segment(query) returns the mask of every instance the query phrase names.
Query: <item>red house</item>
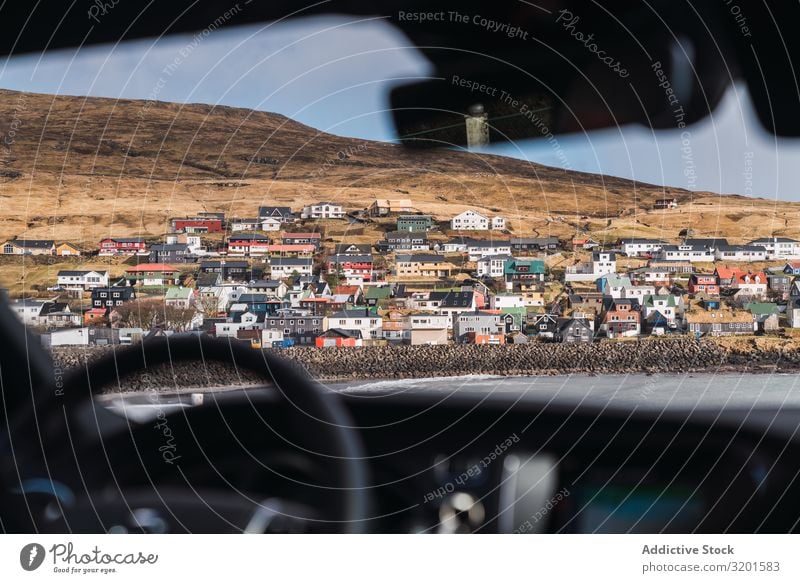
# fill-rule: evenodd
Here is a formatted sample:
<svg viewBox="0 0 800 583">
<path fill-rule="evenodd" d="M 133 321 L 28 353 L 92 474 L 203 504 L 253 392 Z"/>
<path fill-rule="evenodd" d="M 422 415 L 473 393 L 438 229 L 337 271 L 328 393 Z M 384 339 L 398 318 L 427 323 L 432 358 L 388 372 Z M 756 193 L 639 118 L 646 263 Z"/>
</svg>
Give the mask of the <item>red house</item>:
<svg viewBox="0 0 800 583">
<path fill-rule="evenodd" d="M 697 273 L 691 275 L 688 286 L 688 292 L 693 295 L 704 294 L 710 297 L 718 297 L 720 293 L 720 287 L 719 280 L 716 274 L 701 274 Z"/>
<path fill-rule="evenodd" d="M 184 218 L 172 218 L 171 223 L 173 232 L 198 233 L 209 233 L 222 232 L 223 228 L 222 219 L 218 218 L 200 217 L 186 217 Z"/>
<path fill-rule="evenodd" d="M 327 265 L 327 272 L 330 274 L 338 274 L 347 279 L 356 278 L 360 278 L 363 282 L 368 282 L 372 280 L 373 270 L 374 265 L 372 255 L 333 255 L 328 258 Z"/>
<path fill-rule="evenodd" d="M 362 346 L 363 342 L 360 330 L 345 330 L 333 328 L 324 332 L 315 338 L 315 345 L 317 348 L 336 347 L 353 347 Z"/>
<path fill-rule="evenodd" d="M 148 255 L 145 241 L 140 238 L 107 238 L 100 240 L 99 255 L 103 256 L 120 255 Z"/>
<path fill-rule="evenodd" d="M 241 233 L 243 234 L 230 235 L 227 242 L 227 254 L 232 255 L 251 256 L 268 254 L 270 247 L 270 239 L 264 235 L 249 233 Z"/>
</svg>

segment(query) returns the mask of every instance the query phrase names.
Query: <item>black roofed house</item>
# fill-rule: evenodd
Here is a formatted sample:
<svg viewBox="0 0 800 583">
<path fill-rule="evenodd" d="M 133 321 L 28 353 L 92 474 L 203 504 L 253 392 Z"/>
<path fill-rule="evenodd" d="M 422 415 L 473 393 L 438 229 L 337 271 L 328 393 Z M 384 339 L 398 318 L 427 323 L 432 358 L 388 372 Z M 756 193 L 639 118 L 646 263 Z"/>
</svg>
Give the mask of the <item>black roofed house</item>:
<svg viewBox="0 0 800 583">
<path fill-rule="evenodd" d="M 422 251 L 431 249 L 428 240 L 427 233 L 424 232 L 396 231 L 386 233 L 383 240 L 379 241 L 376 245 L 377 249 L 383 253 L 395 251 Z"/>
<path fill-rule="evenodd" d="M 442 292 L 431 292 L 429 296 L 429 301 L 439 314 L 446 314 L 452 317 L 455 314 L 477 310 L 477 298 L 475 292 L 471 291 L 444 291 Z"/>
<path fill-rule="evenodd" d="M 247 288 L 250 293 L 264 293 L 273 298 L 283 298 L 288 291 L 288 286 L 283 282 L 279 280 L 255 280 L 248 283 Z"/>
<path fill-rule="evenodd" d="M 740 245 L 718 244 L 715 249 L 714 256 L 716 260 L 731 261 L 762 261 L 767 259 L 767 252 L 765 248 L 760 246 L 744 245 Z"/>
<path fill-rule="evenodd" d="M 594 336 L 591 321 L 583 318 L 560 318 L 558 324 L 558 329 L 553 339 L 558 342 L 569 343 L 592 343 Z"/>
<path fill-rule="evenodd" d="M 367 255 L 371 253 L 371 245 L 367 244 L 340 244 L 335 246 L 333 255 Z"/>
<path fill-rule="evenodd" d="M 560 243 L 558 237 L 519 237 L 515 238 L 511 238 L 510 241 L 511 248 L 513 253 L 537 251 L 545 251 L 558 249 Z"/>
<path fill-rule="evenodd" d="M 80 326 L 82 321 L 82 314 L 78 312 L 72 312 L 69 306 L 66 302 L 46 302 L 44 305 L 40 314 L 40 323 L 49 329 L 56 328 L 63 328 Z"/>
<path fill-rule="evenodd" d="M 294 223 L 295 217 L 290 207 L 274 206 L 260 206 L 258 213 L 258 217 L 261 221 L 268 219 L 275 219 L 279 220 L 283 223 Z"/>
<path fill-rule="evenodd" d="M 528 313 L 526 316 L 526 332 L 530 335 L 542 338 L 553 339 L 558 331 L 559 328 L 558 323 L 559 318 L 557 314 L 549 313 Z"/>
<path fill-rule="evenodd" d="M 149 263 L 184 263 L 192 261 L 189 251 L 189 244 L 154 244 L 150 246 Z"/>
<path fill-rule="evenodd" d="M 129 286 L 124 287 L 111 287 L 95 288 L 91 290 L 91 297 L 92 307 L 99 308 L 110 308 L 123 305 L 125 302 L 136 298 L 134 288 Z"/>
<path fill-rule="evenodd" d="M 201 262 L 199 268 L 199 274 L 220 274 L 223 282 L 228 281 L 239 281 L 246 282 L 252 280 L 252 270 L 248 261 L 226 260 L 207 260 Z"/>
<path fill-rule="evenodd" d="M 55 255 L 55 244 L 53 240 L 14 239 L 5 242 L 3 246 L 3 255 Z"/>
</svg>

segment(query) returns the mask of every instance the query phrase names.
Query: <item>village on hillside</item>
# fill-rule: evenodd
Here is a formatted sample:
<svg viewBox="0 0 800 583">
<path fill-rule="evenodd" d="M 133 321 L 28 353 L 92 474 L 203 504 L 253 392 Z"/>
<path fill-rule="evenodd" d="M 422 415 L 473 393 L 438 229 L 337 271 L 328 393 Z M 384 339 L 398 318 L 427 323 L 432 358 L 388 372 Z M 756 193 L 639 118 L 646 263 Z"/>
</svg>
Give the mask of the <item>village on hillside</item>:
<svg viewBox="0 0 800 583">
<path fill-rule="evenodd" d="M 579 343 L 679 334 L 695 336 L 791 334 L 800 324 L 800 241 L 784 237 L 763 237 L 738 245 L 721 238 L 695 238 L 689 229 L 664 240 L 637 238 L 601 243 L 582 233 L 567 241 L 552 237 L 514 237 L 503 218 L 468 209 L 444 221 L 417 211 L 408 199 L 377 199 L 366 209 L 349 209 L 337 202 L 320 202 L 301 208 L 262 206 L 255 217 L 229 218 L 217 211 L 170 219 L 163 239 L 155 241 L 142 237 L 105 237 L 89 250 L 73 242 L 17 238 L 3 243 L 2 262 L 22 262 L 24 273 L 46 273 L 44 281 L 22 281 L 20 289 L 6 289 L 12 310 L 27 327 L 40 334 L 45 347 L 131 344 L 150 336 L 189 331 L 246 342 L 255 348 L 312 347 L 354 347 L 387 344 L 511 344 L 537 341 Z M 365 244 L 359 236 L 364 222 L 379 226 L 384 237 Z M 679 205 L 675 199 L 654 200 L 653 207 L 670 213 Z"/>
</svg>

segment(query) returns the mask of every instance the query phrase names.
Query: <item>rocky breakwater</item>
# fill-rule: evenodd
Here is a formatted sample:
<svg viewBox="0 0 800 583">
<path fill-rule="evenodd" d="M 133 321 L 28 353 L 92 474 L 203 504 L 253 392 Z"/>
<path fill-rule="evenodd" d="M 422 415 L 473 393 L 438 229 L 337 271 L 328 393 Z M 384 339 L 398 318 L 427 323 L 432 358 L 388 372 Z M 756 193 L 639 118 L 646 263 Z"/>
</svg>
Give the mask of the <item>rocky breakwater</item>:
<svg viewBox="0 0 800 583">
<path fill-rule="evenodd" d="M 328 380 L 413 378 L 466 375 L 552 375 L 573 373 L 594 374 L 645 373 L 697 371 L 711 371 L 726 363 L 727 351 L 712 341 L 682 338 L 585 344 L 562 344 L 533 342 L 525 344 L 497 346 L 480 345 L 408 346 L 382 346 L 359 348 L 333 348 L 321 349 L 298 347 L 280 351 L 287 357 L 295 361 L 315 378 Z"/>
<path fill-rule="evenodd" d="M 479 375 L 524 376 L 528 375 L 657 373 L 750 371 L 757 372 L 800 369 L 800 346 L 762 345 L 748 341 L 734 346 L 724 346 L 712 339 L 675 338 L 649 338 L 638 341 L 608 341 L 590 344 L 562 344 L 538 342 L 516 345 L 379 346 L 358 348 L 332 348 L 296 347 L 277 351 L 280 355 L 293 361 L 317 379 L 330 382 L 358 379 L 384 379 Z M 118 386 L 109 389 L 170 391 L 185 388 L 243 386 L 261 383 L 255 375 L 214 362 L 155 367 L 121 380 Z M 62 368 L 70 368 L 108 353 L 111 347 L 54 348 L 54 357 Z"/>
</svg>

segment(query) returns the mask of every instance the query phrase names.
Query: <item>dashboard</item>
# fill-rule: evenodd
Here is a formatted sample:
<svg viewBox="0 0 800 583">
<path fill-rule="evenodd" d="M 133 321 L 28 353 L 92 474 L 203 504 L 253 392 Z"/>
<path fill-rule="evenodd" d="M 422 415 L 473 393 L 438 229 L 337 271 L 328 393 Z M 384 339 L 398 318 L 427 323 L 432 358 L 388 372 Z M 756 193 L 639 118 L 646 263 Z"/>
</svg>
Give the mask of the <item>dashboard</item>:
<svg viewBox="0 0 800 583">
<path fill-rule="evenodd" d="M 793 532 L 800 517 L 796 463 L 798 448 L 794 433 L 800 410 L 658 412 L 603 408 L 504 395 L 458 394 L 399 394 L 375 396 L 356 392 L 341 396 L 365 445 L 371 503 L 367 531 L 387 533 L 658 533 Z M 260 531 L 325 532 L 330 530 L 312 509 L 326 506 L 325 476 L 302 442 L 289 443 L 285 437 L 299 420 L 293 408 L 265 388 L 205 394 L 199 405 L 186 395 L 173 398 L 174 408 L 158 414 L 168 421 L 179 460 L 169 465 L 162 456 L 141 455 L 164 447 L 164 435 L 155 419 L 135 421 L 146 429 L 133 440 L 117 413 L 99 423 L 105 451 L 83 471 L 86 483 L 109 484 L 108 471 L 130 499 L 157 483 L 156 496 L 170 498 L 160 510 L 151 503 L 139 511 L 158 518 L 159 532 L 252 531 L 256 504 L 293 519 L 279 521 Z M 142 521 L 76 511 L 51 527 L 78 531 L 114 527 L 139 530 Z M 192 496 L 225 520 L 201 520 L 196 507 L 189 505 L 181 518 L 180 507 Z M 118 498 L 117 492 L 107 492 L 110 500 Z M 95 463 L 102 454 L 108 463 Z"/>
</svg>

